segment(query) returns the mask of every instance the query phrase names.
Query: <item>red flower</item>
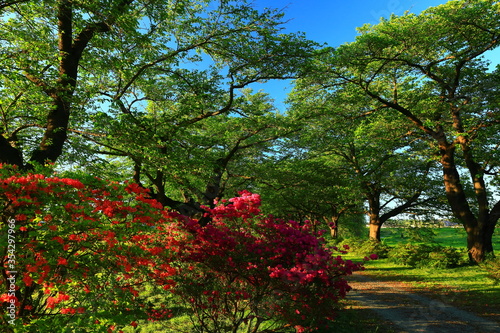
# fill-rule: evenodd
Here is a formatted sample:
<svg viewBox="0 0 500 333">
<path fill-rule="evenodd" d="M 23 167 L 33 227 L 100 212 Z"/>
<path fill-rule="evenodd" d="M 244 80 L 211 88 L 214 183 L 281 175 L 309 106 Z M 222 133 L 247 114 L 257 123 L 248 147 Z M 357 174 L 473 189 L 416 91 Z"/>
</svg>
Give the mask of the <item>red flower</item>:
<svg viewBox="0 0 500 333">
<path fill-rule="evenodd" d="M 33 281 L 33 280 L 28 274 L 24 274 L 23 281 L 28 287 L 32 285 Z"/>
<path fill-rule="evenodd" d="M 60 181 L 68 185 L 78 189 L 82 189 L 85 187 L 83 183 L 82 183 L 78 180 L 66 178 L 62 178 L 64 179 L 60 179 Z"/>
<path fill-rule="evenodd" d="M 59 258 L 57 264 L 58 265 L 67 265 L 68 263 L 66 258 L 60 257 Z"/>
<path fill-rule="evenodd" d="M 51 239 L 54 240 L 59 243 L 62 244 L 64 244 L 64 240 L 59 236 L 56 236 Z"/>
<path fill-rule="evenodd" d="M 51 296 L 49 296 L 47 300 L 46 306 L 48 307 L 46 308 L 52 309 L 54 308 L 57 303 L 58 303 L 56 298 Z"/>
</svg>

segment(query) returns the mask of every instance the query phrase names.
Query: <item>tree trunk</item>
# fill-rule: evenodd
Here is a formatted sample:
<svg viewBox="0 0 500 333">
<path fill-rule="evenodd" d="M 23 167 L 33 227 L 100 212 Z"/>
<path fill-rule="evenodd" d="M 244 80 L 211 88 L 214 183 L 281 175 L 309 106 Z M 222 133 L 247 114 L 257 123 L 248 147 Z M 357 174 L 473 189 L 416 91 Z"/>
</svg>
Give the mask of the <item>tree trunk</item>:
<svg viewBox="0 0 500 333">
<path fill-rule="evenodd" d="M 488 235 L 488 232 L 483 228 L 478 225 L 474 227 L 466 227 L 467 235 L 467 243 L 468 253 L 470 261 L 478 263 L 483 261 L 488 253 L 493 252 L 491 238 L 492 235 Z"/>
<path fill-rule="evenodd" d="M 62 154 L 64 145 L 67 139 L 67 131 L 70 113 L 70 103 L 59 100 L 54 103 L 55 105 L 53 110 L 49 112 L 47 119 L 47 126 L 43 137 L 38 149 L 33 152 L 30 161 L 42 164 L 46 163 L 47 161 L 51 162 L 55 162 L 60 155 Z M 70 100 L 72 93 L 67 95 Z"/>
<path fill-rule="evenodd" d="M 445 142 L 440 142 L 441 163 L 443 168 L 443 179 L 447 198 L 453 213 L 455 217 L 461 221 L 467 233 L 467 246 L 470 262 L 481 263 L 489 253 L 493 253 L 492 237 L 496 223 L 496 219 L 490 217 L 490 211 L 487 203 L 485 186 L 484 181 L 479 181 L 478 170 L 473 168 L 471 162 L 468 162 L 468 168 L 473 181 L 476 195 L 475 199 L 478 203 L 478 217 L 474 214 L 467 200 L 454 159 L 455 148 L 455 144 L 449 144 Z"/>
<path fill-rule="evenodd" d="M 48 85 L 42 78 L 30 73 L 25 74 L 27 78 L 42 89 L 46 95 L 52 99 L 52 109 L 48 112 L 47 119 L 47 123 L 43 137 L 38 147 L 33 153 L 30 160 L 42 164 L 48 161 L 55 162 L 63 152 L 64 145 L 67 140 L 67 134 L 74 92 L 77 84 L 79 64 L 85 49 L 96 33 L 109 31 L 109 26 L 108 22 L 92 23 L 81 31 L 73 38 L 74 29 L 73 14 L 73 2 L 68 0 L 63 0 L 58 3 L 58 10 L 57 14 L 58 24 L 58 48 L 60 58 L 58 68 L 59 72 L 57 81 L 55 86 Z M 124 5 L 127 5 L 128 1 L 124 1 Z M 114 18 L 107 21 L 113 22 Z"/>
<path fill-rule="evenodd" d="M 330 231 L 330 235 L 332 239 L 334 239 L 338 238 L 338 233 L 339 235 L 338 228 L 338 223 L 340 216 L 341 213 L 333 216 L 329 217 L 324 216 L 323 219 L 328 227 Z"/>
<path fill-rule="evenodd" d="M 380 202 L 380 191 L 372 188 L 370 192 L 367 193 L 367 197 L 369 206 L 369 239 L 378 241 L 379 242 L 381 241 L 380 232 L 383 222 L 380 218 L 380 209 L 381 211 Z"/>
<path fill-rule="evenodd" d="M 380 203 L 377 196 L 376 200 L 371 200 L 369 199 L 370 210 L 369 215 L 369 239 L 374 240 L 380 242 L 381 240 L 381 229 L 383 222 L 380 218 Z"/>
<path fill-rule="evenodd" d="M 333 240 L 334 239 L 338 238 L 338 223 L 339 217 L 333 216 L 328 224 L 328 225 L 330 229 L 330 234 Z"/>
<path fill-rule="evenodd" d="M 380 238 L 382 224 L 380 222 L 376 221 L 370 221 L 369 228 L 369 238 L 372 240 L 381 241 L 381 236 Z"/>
<path fill-rule="evenodd" d="M 11 146 L 11 145 L 7 139 L 1 134 L 0 135 L 0 163 L 10 164 L 12 165 L 16 165 L 20 167 L 23 167 L 23 158 L 21 152 L 16 148 Z"/>
<path fill-rule="evenodd" d="M 336 239 L 338 236 L 338 229 L 335 225 L 334 227 L 330 227 L 330 234 L 332 238 L 332 239 Z"/>
</svg>

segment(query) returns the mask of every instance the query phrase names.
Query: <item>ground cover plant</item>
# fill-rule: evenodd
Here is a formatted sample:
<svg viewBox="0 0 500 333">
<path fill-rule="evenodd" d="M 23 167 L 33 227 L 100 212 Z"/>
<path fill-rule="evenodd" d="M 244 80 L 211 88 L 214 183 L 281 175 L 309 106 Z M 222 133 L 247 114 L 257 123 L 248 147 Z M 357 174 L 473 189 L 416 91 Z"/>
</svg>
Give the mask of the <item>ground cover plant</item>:
<svg viewBox="0 0 500 333">
<path fill-rule="evenodd" d="M 15 167 L 1 166 L 0 171 L 0 208 L 2 212 L 2 235 L 0 245 L 3 252 L 0 299 L 3 304 L 2 324 L 11 332 L 52 332 L 54 327 L 63 328 L 65 332 L 118 332 L 127 327 L 135 329 L 148 322 L 156 322 L 164 332 L 263 332 L 270 329 L 276 332 L 306 332 L 321 327 L 333 319 L 339 301 L 350 290 L 345 277 L 362 266 L 341 258 L 337 250 L 326 248 L 320 232 L 316 232 L 310 223 L 299 223 L 260 215 L 260 196 L 244 191 L 236 197 L 220 203 L 212 209 L 205 207 L 212 222 L 202 227 L 197 221 L 162 208 L 157 201 L 149 198 L 147 191 L 134 184 L 121 184 L 90 177 L 79 179 L 60 177 L 45 170 L 34 173 L 22 174 Z"/>
</svg>

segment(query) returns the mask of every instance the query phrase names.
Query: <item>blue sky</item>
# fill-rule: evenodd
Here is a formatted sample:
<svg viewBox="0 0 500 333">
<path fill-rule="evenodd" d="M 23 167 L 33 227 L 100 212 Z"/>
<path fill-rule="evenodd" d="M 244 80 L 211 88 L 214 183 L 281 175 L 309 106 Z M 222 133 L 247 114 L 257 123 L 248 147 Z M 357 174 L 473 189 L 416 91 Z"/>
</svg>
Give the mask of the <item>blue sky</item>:
<svg viewBox="0 0 500 333">
<path fill-rule="evenodd" d="M 286 24 L 286 32 L 303 31 L 309 39 L 335 47 L 345 43 L 354 41 L 357 34 L 356 29 L 366 23 L 377 24 L 382 16 L 387 18 L 392 14 L 401 15 L 408 11 L 417 14 L 428 8 L 446 3 L 446 0 L 254 0 L 254 4 L 258 8 L 271 7 L 285 10 L 285 18 L 290 21 Z M 279 109 L 285 109 L 282 103 L 289 89 L 290 84 L 285 82 L 272 82 L 261 86 L 255 86 L 254 89 L 263 89 L 274 98 Z M 500 63 L 500 47 L 487 57 L 495 64 Z"/>
<path fill-rule="evenodd" d="M 266 7 L 284 9 L 286 16 L 290 21 L 287 25 L 289 32 L 300 31 L 305 32 L 308 38 L 319 42 L 325 42 L 332 46 L 337 46 L 346 42 L 353 41 L 356 35 L 356 28 L 361 26 L 366 23 L 377 24 L 382 16 L 387 18 L 393 13 L 397 15 L 401 15 L 406 11 L 418 13 L 432 6 L 436 6 L 448 2 L 444 0 L 321 0 L 255 0 L 254 3 L 259 8 Z"/>
</svg>

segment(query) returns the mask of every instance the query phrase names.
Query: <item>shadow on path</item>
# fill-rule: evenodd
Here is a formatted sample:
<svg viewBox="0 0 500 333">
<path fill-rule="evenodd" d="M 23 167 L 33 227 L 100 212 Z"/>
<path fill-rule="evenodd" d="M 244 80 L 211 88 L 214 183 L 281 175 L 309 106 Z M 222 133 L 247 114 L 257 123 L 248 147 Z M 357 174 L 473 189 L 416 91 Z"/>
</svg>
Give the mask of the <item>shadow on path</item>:
<svg viewBox="0 0 500 333">
<path fill-rule="evenodd" d="M 357 302 L 361 307 L 372 310 L 385 319 L 393 323 L 397 328 L 399 333 L 411 333 L 415 332 L 438 333 L 500 333 L 500 324 L 480 317 L 446 304 L 444 299 L 438 300 L 411 293 L 394 282 L 381 282 L 359 274 L 355 274 L 347 278 L 353 290 L 349 292 L 347 298 Z"/>
</svg>

